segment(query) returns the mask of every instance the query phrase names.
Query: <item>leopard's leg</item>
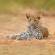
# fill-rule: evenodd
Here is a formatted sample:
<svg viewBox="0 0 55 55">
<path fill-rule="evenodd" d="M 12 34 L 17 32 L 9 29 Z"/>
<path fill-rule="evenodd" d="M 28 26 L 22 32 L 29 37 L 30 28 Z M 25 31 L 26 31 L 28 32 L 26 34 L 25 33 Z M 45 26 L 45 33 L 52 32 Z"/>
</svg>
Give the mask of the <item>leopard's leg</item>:
<svg viewBox="0 0 55 55">
<path fill-rule="evenodd" d="M 43 39 L 43 34 L 41 32 L 37 32 L 36 39 L 40 39 L 39 40 Z"/>
</svg>

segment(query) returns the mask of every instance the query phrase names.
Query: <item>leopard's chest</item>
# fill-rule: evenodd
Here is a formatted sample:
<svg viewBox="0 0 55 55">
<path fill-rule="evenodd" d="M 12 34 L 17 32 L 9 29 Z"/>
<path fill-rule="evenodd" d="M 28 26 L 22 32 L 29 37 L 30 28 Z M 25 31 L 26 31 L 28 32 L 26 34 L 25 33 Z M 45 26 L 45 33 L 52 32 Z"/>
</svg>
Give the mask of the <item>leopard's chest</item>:
<svg viewBox="0 0 55 55">
<path fill-rule="evenodd" d="M 29 26 L 28 29 L 32 34 L 32 35 L 36 35 L 36 36 L 40 33 L 41 33 L 40 27 L 38 26 L 34 27 L 36 26 Z"/>
</svg>

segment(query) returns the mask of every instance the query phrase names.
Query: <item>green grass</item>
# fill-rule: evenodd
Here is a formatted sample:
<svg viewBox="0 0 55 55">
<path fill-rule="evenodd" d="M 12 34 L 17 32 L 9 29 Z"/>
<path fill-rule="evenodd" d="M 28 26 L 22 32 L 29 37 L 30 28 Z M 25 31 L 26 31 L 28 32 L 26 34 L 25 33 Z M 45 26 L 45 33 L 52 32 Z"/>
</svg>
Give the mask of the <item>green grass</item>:
<svg viewBox="0 0 55 55">
<path fill-rule="evenodd" d="M 15 8 L 17 5 L 17 7 L 21 6 L 26 7 L 32 7 L 40 9 L 48 10 L 53 9 L 54 11 L 55 7 L 55 0 L 0 0 L 0 10 L 4 11 L 2 10 L 9 10 L 13 8 L 11 7 Z"/>
</svg>

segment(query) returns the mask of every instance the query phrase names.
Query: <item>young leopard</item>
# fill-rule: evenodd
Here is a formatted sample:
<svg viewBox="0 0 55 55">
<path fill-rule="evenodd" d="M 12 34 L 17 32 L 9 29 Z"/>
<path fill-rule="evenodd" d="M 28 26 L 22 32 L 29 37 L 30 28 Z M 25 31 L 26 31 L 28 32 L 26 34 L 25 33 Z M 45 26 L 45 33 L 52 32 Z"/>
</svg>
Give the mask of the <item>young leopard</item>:
<svg viewBox="0 0 55 55">
<path fill-rule="evenodd" d="M 35 16 L 26 15 L 27 18 L 29 23 L 29 27 L 28 28 L 29 30 L 36 39 L 40 39 L 47 38 L 49 33 L 48 34 L 48 29 L 42 26 L 41 26 L 39 22 L 40 22 L 40 16 L 35 17 Z"/>
<path fill-rule="evenodd" d="M 26 14 L 26 17 L 29 23 L 29 26 L 26 28 L 28 28 L 26 32 L 24 32 L 19 35 L 20 37 L 21 38 L 17 37 L 17 39 L 21 40 L 25 39 L 25 40 L 34 38 L 39 39 L 47 38 L 48 36 L 48 29 L 44 27 L 39 24 L 40 18 L 39 16 L 35 17 L 36 16 L 31 16 Z"/>
<path fill-rule="evenodd" d="M 27 28 L 27 31 L 25 32 L 23 32 L 18 35 L 18 34 L 11 36 L 12 39 L 21 40 L 29 40 L 33 38 L 40 39 L 47 38 L 48 36 L 48 29 L 44 27 L 39 24 L 40 20 L 40 17 L 38 16 L 34 17 L 36 16 L 33 16 L 26 14 L 26 17 L 28 21 L 29 25 Z M 13 38 L 13 36 L 14 36 L 14 37 Z"/>
</svg>

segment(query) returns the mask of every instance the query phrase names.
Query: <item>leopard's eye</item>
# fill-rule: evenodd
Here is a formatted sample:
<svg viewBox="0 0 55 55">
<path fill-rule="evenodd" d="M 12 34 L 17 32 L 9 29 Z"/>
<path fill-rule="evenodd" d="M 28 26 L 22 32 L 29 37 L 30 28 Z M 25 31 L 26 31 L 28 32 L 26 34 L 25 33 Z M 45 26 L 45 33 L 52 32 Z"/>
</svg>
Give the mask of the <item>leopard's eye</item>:
<svg viewBox="0 0 55 55">
<path fill-rule="evenodd" d="M 39 21 L 40 19 L 39 15 L 38 17 L 37 17 Z"/>
</svg>

